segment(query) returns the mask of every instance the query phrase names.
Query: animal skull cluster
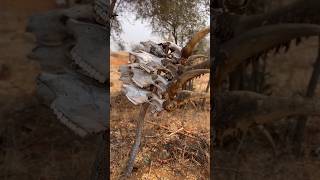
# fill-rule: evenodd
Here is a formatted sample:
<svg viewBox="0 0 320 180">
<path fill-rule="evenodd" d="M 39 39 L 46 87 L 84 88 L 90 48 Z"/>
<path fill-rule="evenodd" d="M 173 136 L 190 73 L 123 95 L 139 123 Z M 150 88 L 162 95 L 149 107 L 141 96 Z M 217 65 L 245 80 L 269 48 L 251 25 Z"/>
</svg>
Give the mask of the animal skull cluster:
<svg viewBox="0 0 320 180">
<path fill-rule="evenodd" d="M 164 110 L 168 111 L 172 111 L 180 105 L 185 103 L 194 98 L 202 98 L 209 97 L 209 95 L 205 93 L 198 93 L 191 91 L 180 89 L 189 80 L 210 72 L 210 69 L 198 69 L 190 68 L 193 60 L 200 56 L 183 56 L 183 50 L 186 54 L 186 47 L 193 46 L 188 51 L 192 50 L 196 43 L 200 41 L 199 34 L 198 32 L 193 38 L 197 37 L 197 41 L 190 41 L 188 45 L 183 49 L 174 43 L 170 42 L 160 43 L 158 44 L 152 41 L 140 42 L 144 47 L 136 52 L 130 52 L 129 64 L 120 66 L 121 75 L 120 79 L 123 83 L 122 90 L 126 96 L 132 103 L 136 105 L 145 103 L 149 103 L 151 108 L 151 113 L 157 113 Z M 209 28 L 199 32 L 209 32 Z M 205 35 L 201 35 L 203 39 Z"/>
</svg>

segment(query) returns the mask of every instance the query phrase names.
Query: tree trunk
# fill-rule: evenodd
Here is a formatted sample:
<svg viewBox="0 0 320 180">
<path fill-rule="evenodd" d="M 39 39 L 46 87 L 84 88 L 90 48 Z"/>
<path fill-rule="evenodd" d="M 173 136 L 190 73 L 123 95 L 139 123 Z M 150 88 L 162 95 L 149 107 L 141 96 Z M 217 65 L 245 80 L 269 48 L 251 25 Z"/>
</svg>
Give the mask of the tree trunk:
<svg viewBox="0 0 320 180">
<path fill-rule="evenodd" d="M 109 15 L 113 15 L 114 14 L 114 10 L 117 0 L 112 0 L 111 3 L 110 8 L 110 12 L 111 14 Z"/>
<path fill-rule="evenodd" d="M 101 135 L 101 137 L 99 146 L 95 162 L 94 163 L 94 164 L 91 176 L 91 180 L 108 180 L 109 178 L 108 168 L 109 168 L 109 147 L 108 139 L 110 138 L 109 135 L 109 131 L 104 131 Z"/>
<path fill-rule="evenodd" d="M 175 44 L 178 44 L 178 39 L 176 29 L 177 28 L 173 27 L 173 31 L 172 34 L 174 38 Z"/>
<path fill-rule="evenodd" d="M 293 139 L 292 139 L 294 144 L 293 149 L 294 147 L 294 153 L 299 157 L 301 156 L 303 152 L 301 151 L 303 150 L 302 145 L 304 137 L 304 133 L 306 124 L 308 119 L 307 120 L 307 116 L 301 116 L 297 118 L 298 120 L 294 132 Z M 307 99 L 308 98 L 310 98 L 314 96 L 317 85 L 319 79 L 320 71 L 320 35 L 318 38 L 318 55 L 316 60 L 311 78 L 310 78 L 306 94 Z"/>
</svg>

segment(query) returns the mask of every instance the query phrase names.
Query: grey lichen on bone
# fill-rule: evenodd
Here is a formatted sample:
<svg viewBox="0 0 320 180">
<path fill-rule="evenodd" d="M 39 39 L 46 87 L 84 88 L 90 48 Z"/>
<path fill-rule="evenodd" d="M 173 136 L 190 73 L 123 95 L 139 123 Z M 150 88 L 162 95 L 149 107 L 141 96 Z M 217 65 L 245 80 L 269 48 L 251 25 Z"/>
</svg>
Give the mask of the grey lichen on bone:
<svg viewBox="0 0 320 180">
<path fill-rule="evenodd" d="M 159 57 L 145 51 L 140 50 L 139 52 L 129 52 L 130 54 L 135 56 L 136 62 L 143 64 L 145 64 L 151 67 L 163 66 L 162 65 L 161 60 L 164 58 Z"/>
<path fill-rule="evenodd" d="M 165 55 L 164 49 L 161 46 L 161 45 L 149 40 L 150 41 L 142 42 L 139 43 L 143 45 L 143 50 L 147 52 L 149 52 L 154 55 L 158 57 L 165 57 L 166 53 Z"/>
<path fill-rule="evenodd" d="M 141 104 L 147 102 L 148 102 L 148 95 L 149 91 L 141 89 L 135 85 L 133 84 L 123 84 L 123 86 L 122 90 L 125 94 L 128 99 L 129 100 L 135 105 Z"/>
</svg>

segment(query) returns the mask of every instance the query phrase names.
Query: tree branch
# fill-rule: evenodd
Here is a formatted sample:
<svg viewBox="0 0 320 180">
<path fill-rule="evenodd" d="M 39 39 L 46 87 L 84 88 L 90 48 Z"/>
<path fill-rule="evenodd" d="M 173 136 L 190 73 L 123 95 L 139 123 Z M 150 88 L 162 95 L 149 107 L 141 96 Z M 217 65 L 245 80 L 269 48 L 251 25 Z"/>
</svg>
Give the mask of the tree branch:
<svg viewBox="0 0 320 180">
<path fill-rule="evenodd" d="M 220 130 L 220 135 L 224 131 L 228 133 L 229 130 L 233 131 L 239 129 L 245 131 L 253 125 L 258 124 L 263 124 L 272 122 L 283 118 L 288 116 L 299 115 L 309 115 L 320 116 L 320 99 L 295 98 L 289 97 L 276 97 L 268 96 L 252 92 L 246 91 L 232 91 L 225 93 L 216 95 L 216 102 L 217 116 L 216 120 L 213 125 Z"/>
</svg>

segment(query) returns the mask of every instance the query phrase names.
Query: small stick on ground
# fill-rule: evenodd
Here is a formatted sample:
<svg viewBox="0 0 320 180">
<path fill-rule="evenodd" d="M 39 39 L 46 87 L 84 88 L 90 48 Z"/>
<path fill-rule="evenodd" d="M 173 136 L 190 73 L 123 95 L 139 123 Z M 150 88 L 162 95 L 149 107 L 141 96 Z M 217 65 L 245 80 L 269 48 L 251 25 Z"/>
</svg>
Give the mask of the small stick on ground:
<svg viewBox="0 0 320 180">
<path fill-rule="evenodd" d="M 170 132 L 171 132 L 173 131 L 168 128 L 164 126 L 158 124 L 150 121 L 145 121 L 148 123 L 162 128 Z M 178 133 L 185 136 L 195 139 L 199 139 L 195 137 L 184 133 L 179 131 L 180 132 L 176 132 Z"/>
<path fill-rule="evenodd" d="M 183 127 L 173 132 L 168 135 L 168 138 L 175 134 L 176 134 L 183 130 L 184 128 Z"/>
<path fill-rule="evenodd" d="M 152 162 L 151 160 L 149 169 L 148 174 L 150 175 L 151 174 Z"/>
</svg>

